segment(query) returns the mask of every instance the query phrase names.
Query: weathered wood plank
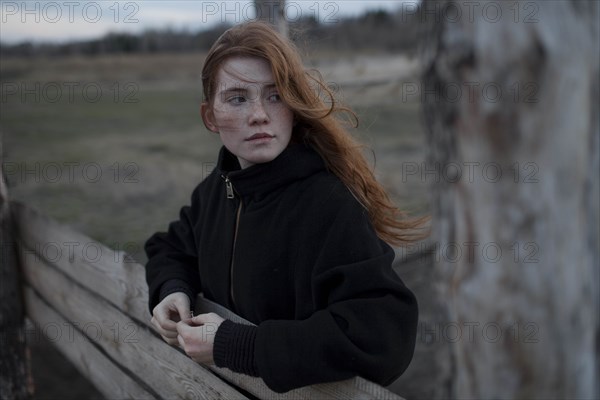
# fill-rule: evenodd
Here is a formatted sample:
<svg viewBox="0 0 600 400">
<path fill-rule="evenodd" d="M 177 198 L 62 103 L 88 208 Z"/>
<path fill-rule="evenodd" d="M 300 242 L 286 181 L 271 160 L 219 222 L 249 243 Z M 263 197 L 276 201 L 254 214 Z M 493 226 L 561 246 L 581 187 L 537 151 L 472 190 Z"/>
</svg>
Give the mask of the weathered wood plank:
<svg viewBox="0 0 600 400">
<path fill-rule="evenodd" d="M 133 379 L 126 374 L 109 358 L 96 348 L 88 338 L 75 326 L 66 320 L 40 298 L 31 287 L 26 287 L 25 292 L 25 300 L 29 318 L 34 322 L 40 334 L 46 334 L 48 339 L 77 367 L 78 371 L 88 378 L 106 398 L 120 398 L 153 399 L 157 397 L 143 388 Z"/>
<path fill-rule="evenodd" d="M 77 323 L 90 338 L 112 358 L 119 361 L 123 367 L 146 382 L 158 395 L 165 398 L 224 399 L 239 399 L 245 397 L 233 389 L 210 372 L 167 344 L 149 330 L 146 326 L 140 325 L 104 300 L 71 280 L 60 271 L 38 258 L 29 257 L 23 264 L 24 271 L 27 281 L 48 303 L 53 305 L 60 314 L 73 323 Z"/>
<path fill-rule="evenodd" d="M 16 222 L 19 228 L 19 234 L 22 245 L 21 251 L 24 262 L 37 261 L 41 258 L 55 266 L 74 280 L 105 299 L 128 315 L 149 325 L 150 316 L 147 304 L 148 295 L 144 268 L 135 262 L 122 251 L 115 251 L 92 239 L 39 213 L 35 210 L 16 202 L 11 202 Z"/>
</svg>

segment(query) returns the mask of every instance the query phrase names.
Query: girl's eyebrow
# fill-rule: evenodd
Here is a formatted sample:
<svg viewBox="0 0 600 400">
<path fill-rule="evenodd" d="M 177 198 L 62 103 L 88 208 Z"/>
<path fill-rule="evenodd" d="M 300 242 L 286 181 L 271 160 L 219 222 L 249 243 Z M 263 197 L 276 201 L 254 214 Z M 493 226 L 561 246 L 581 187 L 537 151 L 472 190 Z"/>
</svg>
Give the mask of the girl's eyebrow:
<svg viewBox="0 0 600 400">
<path fill-rule="evenodd" d="M 222 89 L 224 90 L 219 91 L 219 95 L 224 95 L 230 93 L 234 93 L 247 92 L 249 87 L 253 87 L 260 86 L 262 90 L 269 90 L 277 86 L 274 82 L 266 82 L 264 83 L 251 83 L 244 85 L 235 85 L 228 88 Z"/>
<path fill-rule="evenodd" d="M 246 88 L 242 87 L 232 87 L 220 91 L 219 94 L 220 95 L 224 95 L 230 93 L 235 93 L 246 92 L 247 90 Z"/>
</svg>

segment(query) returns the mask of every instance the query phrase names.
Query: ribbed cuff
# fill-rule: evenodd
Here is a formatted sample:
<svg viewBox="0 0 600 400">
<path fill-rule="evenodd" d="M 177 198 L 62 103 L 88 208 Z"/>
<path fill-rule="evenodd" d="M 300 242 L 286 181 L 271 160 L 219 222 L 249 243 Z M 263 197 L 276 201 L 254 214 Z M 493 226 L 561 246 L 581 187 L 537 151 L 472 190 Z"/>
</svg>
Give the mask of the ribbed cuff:
<svg viewBox="0 0 600 400">
<path fill-rule="evenodd" d="M 236 323 L 230 320 L 224 320 L 218 328 L 215 338 L 213 350 L 213 358 L 217 367 L 224 367 L 236 372 L 252 376 L 259 376 L 258 369 L 255 362 L 254 355 L 254 351 L 257 332 L 257 327 Z"/>
<path fill-rule="evenodd" d="M 169 295 L 178 292 L 182 292 L 187 295 L 190 301 L 190 309 L 194 310 L 195 301 L 195 297 L 194 295 L 185 281 L 178 279 L 171 279 L 162 284 L 160 291 L 159 298 L 159 302 Z"/>
</svg>

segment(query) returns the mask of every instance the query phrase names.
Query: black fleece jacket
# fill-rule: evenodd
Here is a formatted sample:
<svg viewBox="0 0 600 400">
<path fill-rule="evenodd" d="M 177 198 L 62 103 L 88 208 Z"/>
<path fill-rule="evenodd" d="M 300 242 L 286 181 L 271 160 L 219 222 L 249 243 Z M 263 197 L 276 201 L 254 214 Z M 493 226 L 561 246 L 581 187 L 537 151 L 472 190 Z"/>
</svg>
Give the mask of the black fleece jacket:
<svg viewBox="0 0 600 400">
<path fill-rule="evenodd" d="M 390 383 L 406 369 L 412 357 L 416 339 L 417 305 L 415 298 L 391 268 L 394 255 L 393 249 L 377 237 L 366 212 L 342 182 L 327 170 L 319 154 L 303 144 L 292 144 L 273 161 L 241 170 L 236 158 L 223 147 L 220 153 L 217 168 L 193 191 L 191 205 L 182 208 L 179 220 L 171 223 L 167 232 L 154 234 L 146 243 L 150 311 L 168 294 L 179 291 L 187 293 L 192 302 L 198 292 L 258 325 L 246 326 L 227 320 L 221 324 L 215 336 L 214 357 L 216 365 L 253 376 L 260 376 L 271 389 L 280 392 L 311 384 L 345 379 L 358 375 L 384 385 Z"/>
</svg>

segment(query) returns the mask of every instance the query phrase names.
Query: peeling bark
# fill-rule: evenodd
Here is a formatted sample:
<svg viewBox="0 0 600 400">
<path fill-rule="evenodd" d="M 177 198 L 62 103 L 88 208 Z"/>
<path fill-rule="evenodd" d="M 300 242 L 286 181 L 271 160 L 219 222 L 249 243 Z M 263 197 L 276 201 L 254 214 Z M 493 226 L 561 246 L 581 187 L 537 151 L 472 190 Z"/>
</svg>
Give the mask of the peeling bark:
<svg viewBox="0 0 600 400">
<path fill-rule="evenodd" d="M 450 382 L 446 395 L 462 398 L 600 398 L 599 353 L 599 169 L 599 47 L 598 38 L 599 4 L 595 1 L 461 2 L 424 0 L 420 10 L 432 36 L 422 54 L 424 71 L 422 91 L 430 151 L 429 166 L 438 170 L 440 181 L 432 188 L 434 237 L 440 248 L 454 249 L 456 253 L 443 253 L 437 268 L 441 300 L 447 302 L 447 323 L 463 327 L 461 340 L 449 341 L 450 365 L 441 379 Z M 491 10 L 500 10 L 500 19 L 491 14 Z M 455 88 L 460 88 L 460 96 L 450 95 Z M 468 336 L 465 327 L 473 327 L 473 335 Z"/>
</svg>

